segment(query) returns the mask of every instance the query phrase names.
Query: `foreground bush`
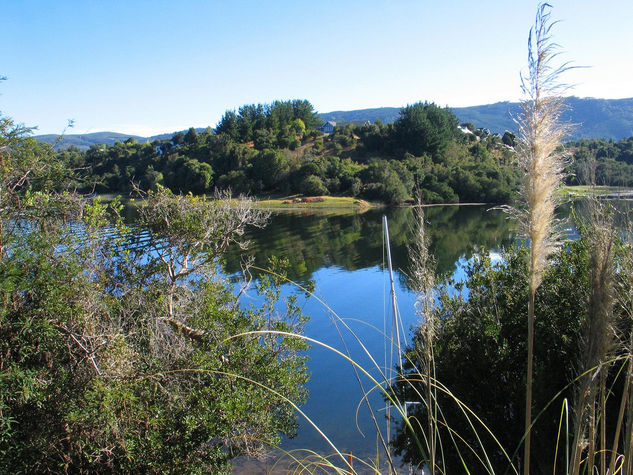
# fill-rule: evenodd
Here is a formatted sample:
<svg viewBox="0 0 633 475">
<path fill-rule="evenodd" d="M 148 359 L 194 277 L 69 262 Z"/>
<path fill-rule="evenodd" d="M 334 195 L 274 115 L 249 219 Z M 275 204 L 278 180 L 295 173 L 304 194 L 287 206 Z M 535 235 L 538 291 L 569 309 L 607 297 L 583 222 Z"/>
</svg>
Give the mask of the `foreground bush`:
<svg viewBox="0 0 633 475">
<path fill-rule="evenodd" d="M 1 231 L 0 282 L 0 473 L 186 472 L 216 473 L 229 471 L 229 459 L 241 454 L 258 455 L 266 448 L 279 443 L 281 434 L 292 435 L 297 427 L 291 401 L 305 400 L 305 359 L 297 353 L 307 347 L 300 339 L 252 333 L 271 330 L 301 334 L 305 318 L 289 298 L 285 313 L 277 314 L 275 304 L 280 298 L 278 282 L 269 278 L 259 287 L 267 302 L 261 309 L 241 308 L 231 287 L 215 272 L 217 261 L 230 243 L 239 241 L 245 225 L 263 226 L 266 217 L 245 203 L 176 196 L 162 189 L 147 196 L 139 209 L 139 227 L 130 231 L 117 216 L 120 208 L 116 202 L 108 208 L 98 202 L 88 203 L 76 195 L 52 192 L 47 154 L 34 152 L 21 130 L 9 127 L 2 137 Z"/>
<path fill-rule="evenodd" d="M 458 293 L 447 286 L 441 292 L 437 318 L 438 324 L 433 344 L 435 385 L 439 388 L 433 408 L 437 418 L 438 434 L 444 445 L 439 464 L 446 473 L 461 472 L 466 466 L 471 470 L 488 468 L 501 472 L 520 466 L 518 449 L 524 434 L 523 428 L 525 387 L 524 360 L 526 349 L 525 341 L 528 289 L 527 248 L 515 248 L 504 254 L 504 261 L 494 263 L 485 252 L 468 264 L 466 282 L 456 285 Z M 533 429 L 533 457 L 531 470 L 535 473 L 551 473 L 555 464 L 565 472 L 565 437 L 573 438 L 570 411 L 565 416 L 564 407 L 569 409 L 578 388 L 586 342 L 583 335 L 592 318 L 589 304 L 592 292 L 591 280 L 596 271 L 592 266 L 590 239 L 582 239 L 569 243 L 554 256 L 544 276 L 535 304 L 539 317 L 536 321 L 534 349 L 534 403 L 536 419 Z M 627 398 L 625 391 L 625 377 L 629 365 L 626 346 L 614 346 L 602 369 L 609 393 L 605 406 L 606 446 L 613 445 L 620 403 Z M 421 325 L 407 354 L 403 380 L 396 385 L 400 401 L 422 401 L 427 382 L 426 373 L 419 371 L 425 367 L 425 328 Z M 426 459 L 415 440 L 423 440 L 428 412 L 425 404 L 411 406 L 410 416 L 416 435 L 401 423 L 395 443 L 396 450 L 409 462 L 417 464 Z M 623 299 L 614 307 L 613 330 L 621 342 L 628 343 L 631 333 L 631 321 L 626 311 L 629 304 Z M 617 276 L 623 285 L 629 280 L 627 246 L 618 248 L 617 260 L 623 272 Z M 566 430 L 564 420 L 568 416 L 570 425 Z"/>
</svg>

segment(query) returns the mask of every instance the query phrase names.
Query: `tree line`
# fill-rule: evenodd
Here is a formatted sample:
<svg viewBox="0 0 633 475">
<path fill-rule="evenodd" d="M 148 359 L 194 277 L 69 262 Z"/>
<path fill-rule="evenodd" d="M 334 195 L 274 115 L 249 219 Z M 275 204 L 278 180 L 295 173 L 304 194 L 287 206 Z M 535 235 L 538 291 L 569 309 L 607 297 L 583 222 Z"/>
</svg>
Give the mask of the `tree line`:
<svg viewBox="0 0 633 475">
<path fill-rule="evenodd" d="M 94 146 L 84 152 L 72 147 L 58 152 L 58 160 L 79 171 L 77 189 L 102 193 L 127 193 L 135 186 L 145 190 L 155 190 L 160 184 L 176 193 L 210 194 L 216 189 L 230 189 L 234 192 L 254 195 L 271 194 L 337 195 L 352 196 L 393 204 L 405 202 L 415 195 L 430 203 L 459 202 L 483 202 L 504 203 L 510 201 L 517 186 L 517 174 L 512 165 L 513 148 L 508 141 L 468 124 L 459 129 L 457 119 L 451 111 L 431 103 L 417 103 L 403 108 L 394 124 L 339 124 L 331 134 L 323 134 L 318 128 L 321 122 L 312 105 L 304 99 L 243 106 L 236 111 L 227 111 L 214 131 L 208 128 L 200 133 L 193 128 L 173 135 L 171 139 L 141 144 L 132 139 L 109 146 Z"/>
<path fill-rule="evenodd" d="M 264 303 L 260 307 L 240 305 L 239 292 L 217 273 L 217 261 L 231 243 L 239 244 L 245 226 L 264 226 L 267 216 L 243 201 L 174 194 L 166 188 L 148 192 L 139 207 L 135 228 L 128 227 L 121 217 L 122 206 L 116 199 L 109 205 L 72 191 L 81 180 L 49 147 L 28 136 L 31 131 L 0 115 L 0 383 L 0 473 L 230 473 L 230 460 L 240 455 L 258 456 L 297 430 L 296 415 L 290 401 L 300 405 L 305 399 L 308 375 L 305 363 L 307 344 L 300 338 L 306 318 L 298 306 L 297 295 L 281 296 L 280 286 L 287 266 L 284 260 L 271 258 L 267 265 L 276 273 L 259 279 L 257 289 Z M 105 153 L 151 162 L 155 156 L 153 146 L 121 142 Z M 110 180 L 121 180 L 111 171 Z"/>
<path fill-rule="evenodd" d="M 567 184 L 576 185 L 582 185 L 591 184 L 613 186 L 622 186 L 629 187 L 633 186 L 633 137 L 617 141 L 601 139 L 582 139 L 577 141 L 569 142 L 566 146 L 571 153 L 572 159 L 568 167 L 568 173 Z"/>
</svg>

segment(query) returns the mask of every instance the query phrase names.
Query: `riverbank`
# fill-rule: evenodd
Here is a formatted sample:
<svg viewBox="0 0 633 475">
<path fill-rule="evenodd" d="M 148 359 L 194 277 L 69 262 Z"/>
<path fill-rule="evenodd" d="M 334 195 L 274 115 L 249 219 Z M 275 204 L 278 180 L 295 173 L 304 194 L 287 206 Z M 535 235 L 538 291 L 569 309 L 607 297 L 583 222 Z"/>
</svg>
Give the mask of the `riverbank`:
<svg viewBox="0 0 633 475">
<path fill-rule="evenodd" d="M 322 214 L 334 214 L 363 213 L 371 209 L 376 209 L 388 207 L 384 203 L 368 201 L 354 197 L 332 196 L 312 196 L 290 195 L 278 197 L 253 197 L 253 205 L 258 208 L 277 212 L 283 211 L 303 213 L 307 211 Z M 633 188 L 605 186 L 597 186 L 578 185 L 574 186 L 562 186 L 558 192 L 561 196 L 570 197 L 597 196 L 612 196 L 622 198 L 633 198 Z M 462 203 L 451 203 L 424 204 L 423 207 L 458 206 L 481 206 L 489 203 L 470 202 Z M 103 202 L 108 203 L 118 196 L 126 203 L 133 202 L 129 197 L 113 194 L 99 194 L 98 196 Z M 410 201 L 396 207 L 410 207 L 415 205 Z"/>
<path fill-rule="evenodd" d="M 614 195 L 615 196 L 623 195 L 628 197 L 633 195 L 633 188 L 612 186 L 600 186 L 578 185 L 573 186 L 562 186 L 559 191 L 560 194 L 573 197 L 578 196 Z"/>
<path fill-rule="evenodd" d="M 274 211 L 304 211 L 306 210 L 324 212 L 349 212 L 362 213 L 370 209 L 379 208 L 386 206 L 381 203 L 370 202 L 352 197 L 342 197 L 324 196 L 304 197 L 296 195 L 277 198 L 261 199 L 257 199 L 252 203 L 259 208 L 263 208 Z"/>
</svg>

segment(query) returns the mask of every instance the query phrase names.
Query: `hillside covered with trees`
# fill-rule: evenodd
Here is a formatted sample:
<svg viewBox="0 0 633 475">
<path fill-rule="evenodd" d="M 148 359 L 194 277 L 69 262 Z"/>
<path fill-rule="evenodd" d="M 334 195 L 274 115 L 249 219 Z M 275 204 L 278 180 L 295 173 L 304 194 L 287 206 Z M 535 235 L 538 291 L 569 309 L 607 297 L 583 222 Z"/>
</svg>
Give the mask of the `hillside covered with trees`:
<svg viewBox="0 0 633 475">
<path fill-rule="evenodd" d="M 227 111 L 214 132 L 209 128 L 201 132 L 191 128 L 185 133 L 177 133 L 170 138 L 141 144 L 132 139 L 110 145 L 95 145 L 84 151 L 71 147 L 56 153 L 59 160 L 80 172 L 76 186 L 83 191 L 124 194 L 136 186 L 143 190 L 156 189 L 160 184 L 176 193 L 208 194 L 217 189 L 230 189 L 234 192 L 261 196 L 298 194 L 355 196 L 391 204 L 402 203 L 412 198 L 415 189 L 427 203 L 468 202 L 504 203 L 510 200 L 516 188 L 517 174 L 512 165 L 514 137 L 509 133 L 502 137 L 490 134 L 468 123 L 461 127 L 451 110 L 427 103 L 418 103 L 402 108 L 395 123 L 347 124 L 326 135 L 319 130 L 322 121 L 306 99 L 242 106 L 236 111 Z"/>
<path fill-rule="evenodd" d="M 570 132 L 569 139 L 578 140 L 582 138 L 600 138 L 618 140 L 626 138 L 633 134 L 633 98 L 615 99 L 586 98 L 572 97 L 565 98 L 565 110 L 562 117 L 564 121 L 575 125 Z M 504 101 L 491 104 L 463 107 L 453 107 L 449 109 L 456 115 L 460 122 L 470 122 L 493 133 L 502 134 L 506 131 L 516 132 L 517 126 L 515 120 L 521 112 L 521 107 L 519 102 Z M 320 114 L 321 118 L 326 121 L 330 120 L 340 122 L 368 121 L 373 122 L 378 119 L 386 123 L 392 123 L 398 119 L 399 109 L 394 107 L 377 108 L 347 111 L 336 111 Z"/>
<path fill-rule="evenodd" d="M 307 369 L 305 351 L 308 346 L 300 337 L 307 318 L 300 310 L 296 295 L 281 296 L 285 260 L 270 258 L 271 278 L 258 280 L 257 291 L 262 297 L 260 306 L 243 306 L 232 284 L 217 273 L 217 260 L 232 242 L 239 245 L 245 226 L 265 226 L 267 214 L 250 206 L 248 201 L 175 195 L 164 188 L 148 195 L 139 208 L 134 230 L 123 223 L 118 199 L 106 206 L 96 199 L 72 192 L 74 173 L 56 158 L 51 147 L 28 136 L 29 130 L 0 115 L 0 310 L 0 473 L 231 473 L 230 461 L 240 455 L 261 456 L 284 437 L 296 434 L 296 415 L 288 400 L 300 405 L 306 398 Z M 138 158 L 150 148 L 118 143 L 113 149 Z"/>
<path fill-rule="evenodd" d="M 584 139 L 566 144 L 572 158 L 568 168 L 568 174 L 567 183 L 573 185 L 591 184 L 629 187 L 633 186 L 633 136 L 629 138 L 617 141 L 598 139 Z"/>
<path fill-rule="evenodd" d="M 574 125 L 567 140 L 578 140 L 586 138 L 621 140 L 633 135 L 633 98 L 611 99 L 569 97 L 565 100 L 566 110 L 562 119 Z M 449 107 L 461 123 L 471 123 L 494 134 L 502 135 L 507 131 L 516 133 L 516 119 L 521 112 L 520 103 L 504 101 L 491 104 L 463 107 Z M 170 138 L 174 133 L 146 137 L 110 132 L 95 132 L 84 134 L 64 134 L 61 138 L 56 134 L 36 135 L 35 139 L 53 144 L 57 150 L 74 146 L 85 151 L 93 145 L 112 145 L 117 141 L 124 141 L 131 137 L 140 142 L 151 142 Z M 348 123 L 359 123 L 380 121 L 390 125 L 398 120 L 401 108 L 395 107 L 380 107 L 366 109 L 324 112 L 317 115 L 323 122 L 334 121 L 341 125 Z M 205 128 L 196 128 L 199 134 Z"/>
</svg>

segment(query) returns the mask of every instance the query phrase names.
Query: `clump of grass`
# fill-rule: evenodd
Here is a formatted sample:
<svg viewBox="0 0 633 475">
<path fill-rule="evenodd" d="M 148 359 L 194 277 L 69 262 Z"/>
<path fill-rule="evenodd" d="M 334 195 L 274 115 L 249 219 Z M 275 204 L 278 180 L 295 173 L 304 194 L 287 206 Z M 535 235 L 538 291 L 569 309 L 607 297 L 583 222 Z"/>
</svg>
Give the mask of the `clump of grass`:
<svg viewBox="0 0 633 475">
<path fill-rule="evenodd" d="M 420 373 L 425 381 L 424 396 L 427 412 L 426 440 L 429 454 L 428 466 L 431 474 L 436 472 L 437 420 L 437 396 L 435 388 L 435 364 L 433 348 L 437 326 L 435 307 L 435 271 L 434 260 L 428 250 L 428 241 L 425 229 L 424 212 L 420 202 L 418 206 L 414 210 L 414 232 L 413 243 L 409 248 L 409 257 L 411 265 L 410 286 L 416 293 L 416 312 L 422 319 L 420 326 L 421 348 L 417 349 L 420 354 L 419 360 L 423 363 Z"/>
<path fill-rule="evenodd" d="M 622 473 L 633 473 L 633 332 L 631 328 L 633 321 L 633 243 L 630 239 L 633 235 L 633 227 L 629 226 L 628 232 L 629 240 L 622 245 L 621 258 L 618 262 L 619 271 L 615 276 L 615 282 L 614 287 L 617 303 L 624 315 L 624 327 L 629 329 L 628 339 L 625 332 L 621 340 L 621 357 L 625 363 L 624 380 L 624 386 L 621 398 L 619 411 L 614 433 L 614 439 L 611 460 L 609 467 L 609 473 L 615 473 L 618 452 L 621 432 L 623 432 L 622 451 L 621 457 L 622 463 Z"/>
<path fill-rule="evenodd" d="M 528 75 L 522 78 L 522 89 L 526 98 L 522 103 L 522 114 L 518 120 L 519 132 L 518 161 L 524 172 L 522 195 L 524 206 L 514 210 L 518 216 L 530 245 L 529 266 L 529 282 L 526 395 L 524 458 L 524 473 L 528 474 L 530 469 L 530 432 L 532 424 L 532 392 L 535 314 L 534 309 L 536 292 L 542 281 L 549 257 L 558 245 L 554 230 L 554 215 L 556 207 L 555 192 L 562 182 L 564 162 L 564 156 L 559 146 L 569 127 L 559 121 L 563 106 L 563 99 L 561 95 L 564 89 L 558 82 L 559 75 L 569 67 L 565 64 L 559 67 L 552 66 L 559 46 L 551 41 L 551 31 L 554 24 L 550 18 L 549 5 L 544 3 L 539 6 L 534 27 L 530 31 L 528 42 Z"/>
<path fill-rule="evenodd" d="M 615 346 L 615 328 L 613 320 L 614 292 L 614 251 L 616 238 L 613 228 L 613 213 L 606 206 L 593 199 L 590 206 L 590 221 L 587 231 L 590 247 L 591 276 L 588 309 L 583 328 L 581 375 L 574 405 L 574 439 L 570 474 L 575 475 L 580 471 L 582 454 L 587 450 L 586 467 L 594 467 L 595 453 L 600 452 L 600 473 L 606 473 L 606 394 L 607 390 L 606 385 L 610 359 Z M 600 427 L 595 426 L 599 421 Z"/>
</svg>

